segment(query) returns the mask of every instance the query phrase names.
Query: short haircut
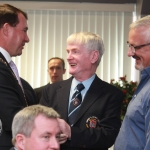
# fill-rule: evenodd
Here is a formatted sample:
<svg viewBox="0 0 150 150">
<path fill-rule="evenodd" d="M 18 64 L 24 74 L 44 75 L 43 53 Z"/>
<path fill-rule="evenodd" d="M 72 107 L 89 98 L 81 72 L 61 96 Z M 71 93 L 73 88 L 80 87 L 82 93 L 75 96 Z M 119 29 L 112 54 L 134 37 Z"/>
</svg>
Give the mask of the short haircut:
<svg viewBox="0 0 150 150">
<path fill-rule="evenodd" d="M 63 69 L 65 69 L 65 62 L 63 58 L 57 57 L 53 57 L 49 59 L 48 62 L 48 64 L 51 60 L 55 59 L 59 59 L 62 63 Z"/>
<path fill-rule="evenodd" d="M 34 123 L 35 118 L 39 115 L 42 115 L 46 117 L 47 118 L 59 118 L 60 116 L 56 111 L 51 108 L 37 104 L 39 105 L 34 105 L 26 107 L 20 111 L 16 114 L 13 120 L 12 127 L 12 133 L 13 139 L 12 137 L 12 142 L 15 146 L 16 139 L 15 141 L 15 137 L 18 135 L 16 134 L 22 134 L 26 136 L 26 137 L 30 137 L 31 133 L 33 130 L 35 126 Z"/>
<path fill-rule="evenodd" d="M 18 14 L 20 13 L 24 15 L 23 16 L 27 19 L 28 19 L 27 15 L 28 14 L 20 9 L 8 4 L 2 4 L 4 5 L 0 5 L 0 28 L 2 28 L 5 23 L 8 23 L 10 26 L 15 27 L 19 22 Z"/>
<path fill-rule="evenodd" d="M 144 26 L 149 26 L 150 28 L 150 15 L 146 16 L 135 21 L 136 22 L 131 23 L 129 27 L 132 29 L 133 28 Z"/>
<path fill-rule="evenodd" d="M 105 50 L 102 38 L 97 34 L 96 34 L 89 32 L 77 32 L 79 33 L 74 33 L 67 38 L 67 44 L 77 44 L 82 45 L 89 51 L 98 50 L 99 54 L 99 58 L 97 62 L 97 66 L 99 65 L 101 58 Z"/>
<path fill-rule="evenodd" d="M 131 29 L 129 30 L 137 28 L 142 28 L 146 30 L 142 32 L 144 33 L 143 34 L 146 39 L 146 40 L 150 40 L 149 36 L 150 38 L 150 15 L 148 15 L 144 17 L 139 19 L 134 22 L 130 24 L 129 28 Z"/>
</svg>

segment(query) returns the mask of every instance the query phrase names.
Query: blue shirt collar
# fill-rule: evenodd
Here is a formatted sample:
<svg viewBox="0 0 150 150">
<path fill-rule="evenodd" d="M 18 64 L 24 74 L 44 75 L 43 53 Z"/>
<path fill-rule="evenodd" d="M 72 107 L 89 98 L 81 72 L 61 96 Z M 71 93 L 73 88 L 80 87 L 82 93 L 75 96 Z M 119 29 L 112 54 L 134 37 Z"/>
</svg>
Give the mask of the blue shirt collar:
<svg viewBox="0 0 150 150">
<path fill-rule="evenodd" d="M 86 80 L 82 82 L 83 86 L 84 85 L 86 91 L 88 91 L 88 90 L 92 83 L 95 78 L 96 75 L 94 74 L 93 76 Z M 74 92 L 76 90 L 76 86 L 80 83 L 82 83 L 80 81 L 79 81 L 74 78 L 73 78 L 72 82 L 72 86 L 71 87 Z"/>
<path fill-rule="evenodd" d="M 150 77 L 150 66 L 148 67 L 146 67 L 143 71 L 142 69 L 141 76 L 141 77 L 147 75 L 149 75 Z"/>
</svg>

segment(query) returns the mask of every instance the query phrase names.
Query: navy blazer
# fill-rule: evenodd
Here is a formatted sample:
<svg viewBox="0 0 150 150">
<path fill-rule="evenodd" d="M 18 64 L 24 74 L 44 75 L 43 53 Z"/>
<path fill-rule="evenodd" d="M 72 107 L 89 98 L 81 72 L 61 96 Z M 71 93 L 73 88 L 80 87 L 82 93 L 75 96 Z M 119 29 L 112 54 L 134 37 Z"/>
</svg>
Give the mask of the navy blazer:
<svg viewBox="0 0 150 150">
<path fill-rule="evenodd" d="M 107 83 L 103 81 L 96 76 L 94 80 L 86 94 L 82 104 L 80 107 L 73 127 L 71 127 L 71 140 L 61 145 L 61 149 L 68 150 L 85 149 L 96 150 L 94 149 L 102 150 L 106 150 L 113 145 L 118 134 L 121 124 L 120 115 L 121 109 L 121 105 L 124 97 L 122 92 L 114 86 Z M 70 89 L 73 77 L 69 79 L 64 81 L 57 82 L 51 85 L 47 85 L 43 91 L 42 97 L 40 101 L 41 104 L 46 106 L 53 107 L 61 116 L 61 118 L 68 122 L 68 104 L 70 92 Z"/>
</svg>

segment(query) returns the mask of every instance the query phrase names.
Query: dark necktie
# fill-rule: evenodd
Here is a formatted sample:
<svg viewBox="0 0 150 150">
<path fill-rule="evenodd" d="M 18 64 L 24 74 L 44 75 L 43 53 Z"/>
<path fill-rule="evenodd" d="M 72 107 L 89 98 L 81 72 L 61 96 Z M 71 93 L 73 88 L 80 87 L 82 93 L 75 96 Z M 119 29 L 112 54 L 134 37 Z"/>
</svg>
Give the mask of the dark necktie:
<svg viewBox="0 0 150 150">
<path fill-rule="evenodd" d="M 81 91 L 85 88 L 83 84 L 81 83 L 80 82 L 77 86 L 77 90 L 76 91 L 73 95 L 70 103 L 69 112 L 68 118 L 70 126 L 71 125 L 73 125 L 75 118 L 81 104 L 82 100 L 82 98 Z"/>
</svg>

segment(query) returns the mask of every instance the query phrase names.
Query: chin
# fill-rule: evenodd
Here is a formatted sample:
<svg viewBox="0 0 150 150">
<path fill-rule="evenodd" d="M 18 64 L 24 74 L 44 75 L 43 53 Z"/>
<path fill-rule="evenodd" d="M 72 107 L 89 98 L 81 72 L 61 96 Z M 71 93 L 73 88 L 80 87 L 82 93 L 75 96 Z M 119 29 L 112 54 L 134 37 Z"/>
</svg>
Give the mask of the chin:
<svg viewBox="0 0 150 150">
<path fill-rule="evenodd" d="M 18 56 L 22 55 L 22 53 L 21 51 L 19 54 L 16 55 Z"/>
<path fill-rule="evenodd" d="M 141 65 L 137 65 L 136 63 L 135 68 L 140 71 L 144 70 L 144 66 L 140 64 Z"/>
<path fill-rule="evenodd" d="M 69 70 L 69 72 L 72 76 L 74 73 L 74 72 Z"/>
</svg>

